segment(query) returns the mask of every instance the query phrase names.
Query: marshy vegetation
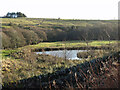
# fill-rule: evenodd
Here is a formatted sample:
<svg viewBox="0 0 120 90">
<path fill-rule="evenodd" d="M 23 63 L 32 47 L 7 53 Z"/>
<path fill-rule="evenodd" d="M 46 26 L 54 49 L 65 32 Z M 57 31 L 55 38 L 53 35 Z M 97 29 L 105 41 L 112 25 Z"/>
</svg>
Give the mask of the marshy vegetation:
<svg viewBox="0 0 120 90">
<path fill-rule="evenodd" d="M 54 19 L 32 18 L 3 18 L 2 23 L 2 32 L 0 32 L 2 36 L 2 72 L 3 78 L 2 83 L 4 88 L 7 87 L 31 88 L 35 87 L 43 89 L 46 88 L 52 89 L 56 88 L 60 88 L 61 85 L 63 89 L 64 88 L 101 88 L 99 87 L 106 88 L 112 88 L 108 81 L 112 81 L 113 87 L 118 88 L 118 76 L 117 78 L 118 71 L 117 70 L 119 66 L 118 62 L 119 56 L 119 49 L 118 45 L 119 41 L 117 41 L 118 38 L 117 21 L 113 20 L 74 20 Z M 51 51 L 54 50 L 86 50 L 86 52 L 80 52 L 77 54 L 78 58 L 83 58 L 80 60 L 69 60 L 65 58 L 58 57 L 44 54 L 36 54 L 35 52 L 41 51 L 43 52 L 47 50 Z"/>
</svg>

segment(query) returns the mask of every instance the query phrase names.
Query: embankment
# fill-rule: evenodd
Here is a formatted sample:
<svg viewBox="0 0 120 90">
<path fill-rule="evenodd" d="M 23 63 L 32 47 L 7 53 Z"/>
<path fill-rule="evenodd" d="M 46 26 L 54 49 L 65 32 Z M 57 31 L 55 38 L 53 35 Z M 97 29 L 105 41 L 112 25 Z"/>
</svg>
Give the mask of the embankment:
<svg viewBox="0 0 120 90">
<path fill-rule="evenodd" d="M 58 47 L 54 48 L 50 47 L 52 48 L 40 48 L 32 49 L 33 52 L 39 52 L 45 50 L 43 51 L 47 51 L 60 50 L 66 50 L 64 49 L 71 50 L 91 50 L 104 49 L 110 49 L 110 47 L 106 46 L 101 46 L 99 47 L 95 46 L 97 47 L 91 46 L 89 47 L 64 47 L 66 48 L 62 47 L 60 48 L 61 47 L 57 48 Z"/>
<path fill-rule="evenodd" d="M 71 67 L 64 70 L 58 71 L 50 74 L 44 75 L 35 76 L 31 78 L 26 79 L 18 81 L 15 83 L 5 84 L 3 88 L 27 88 L 25 89 L 32 88 L 40 88 L 38 89 L 45 88 L 66 88 L 64 87 L 70 88 L 71 86 L 74 87 L 85 88 L 93 87 L 94 86 L 100 84 L 99 87 L 99 88 L 105 85 L 107 84 L 104 81 L 103 83 L 105 77 L 109 76 L 110 70 L 111 70 L 117 66 L 119 66 L 119 64 L 117 64 L 120 59 L 120 51 L 109 56 L 104 56 L 106 57 L 94 59 L 88 62 L 88 61 L 85 62 L 76 66 Z M 114 75 L 117 75 L 117 72 L 116 72 L 112 74 L 112 78 L 108 78 L 109 80 L 113 79 L 117 80 L 113 83 L 112 87 L 116 88 L 119 86 L 115 83 L 118 81 L 115 77 L 114 79 Z M 111 77 L 111 74 L 110 75 Z M 104 85 L 103 84 L 104 82 Z M 110 86 L 111 88 L 111 85 Z"/>
</svg>

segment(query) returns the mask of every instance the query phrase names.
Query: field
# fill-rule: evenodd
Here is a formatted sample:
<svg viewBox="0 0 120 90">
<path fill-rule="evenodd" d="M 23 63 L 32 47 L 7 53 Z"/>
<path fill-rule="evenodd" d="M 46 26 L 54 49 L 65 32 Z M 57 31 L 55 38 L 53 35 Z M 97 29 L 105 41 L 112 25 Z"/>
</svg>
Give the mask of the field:
<svg viewBox="0 0 120 90">
<path fill-rule="evenodd" d="M 64 41 L 62 42 L 44 42 L 34 45 L 25 46 L 25 47 L 29 47 L 33 49 L 42 48 L 69 48 L 82 47 L 87 47 L 87 43 L 84 41 Z M 116 44 L 119 42 L 117 41 L 89 41 L 88 45 L 91 47 L 94 46 L 92 47 L 97 47 L 106 46 L 110 44 L 108 43 L 112 44 Z"/>
<path fill-rule="evenodd" d="M 3 78 L 2 83 L 3 87 L 8 87 L 12 85 L 12 83 L 17 83 L 21 81 L 19 80 L 26 80 L 30 78 L 33 78 L 33 80 L 36 80 L 35 77 L 39 77 L 41 75 L 46 79 L 45 77 L 49 78 L 48 76 L 54 77 L 54 73 L 55 73 L 59 72 L 58 77 L 60 73 L 68 73 L 66 72 L 62 72 L 70 68 L 70 70 L 74 67 L 80 66 L 78 65 L 80 64 L 84 64 L 90 62 L 94 60 L 97 60 L 97 58 L 104 58 L 100 60 L 102 60 L 106 57 L 112 55 L 114 56 L 110 61 L 105 61 L 104 63 L 109 66 L 106 62 L 111 63 L 117 63 L 117 59 L 116 61 L 114 54 L 120 51 L 118 45 L 119 41 L 117 41 L 118 36 L 117 31 L 117 21 L 113 20 L 71 20 L 61 19 L 29 18 L 3 18 L 2 23 L 2 32 L 0 32 L 3 37 L 2 38 L 2 53 L 0 54 L 2 57 L 2 72 Z M 83 53 L 83 54 L 87 56 L 83 56 L 81 60 L 69 60 L 65 58 L 58 57 L 50 55 L 42 54 L 37 54 L 34 52 L 40 51 L 44 51 L 48 50 L 52 51 L 57 50 L 68 50 L 86 50 L 88 51 Z M 96 72 L 96 70 L 95 69 L 93 73 L 92 71 L 92 77 L 94 77 L 94 73 L 100 74 L 103 76 L 99 76 L 103 79 L 104 74 L 101 74 L 101 72 Z M 92 69 L 88 64 L 83 67 L 88 69 L 91 71 Z M 26 83 L 24 82 L 23 82 L 18 85 L 18 87 L 24 87 L 23 83 Z M 48 82 L 42 80 L 41 84 L 42 83 L 47 82 L 45 83 L 49 83 L 49 79 Z M 110 64 L 113 70 L 117 70 L 114 68 L 112 64 Z M 87 83 L 83 83 L 80 85 L 87 85 L 90 87 Z M 75 82 L 72 83 L 76 85 L 71 87 L 77 87 Z M 81 58 L 82 54 L 82 53 L 78 53 Z M 76 73 L 79 73 L 77 72 L 79 71 L 74 68 Z M 65 75 L 65 77 L 69 76 L 70 73 Z M 99 66 L 100 65 L 96 64 L 95 65 L 97 65 L 99 70 L 100 70 Z M 31 82 L 30 87 L 34 86 Z M 53 82 L 56 78 L 52 78 Z M 100 81 L 95 76 L 96 80 Z M 68 85 L 67 88 L 71 82 L 67 83 Z M 43 85 L 43 89 L 46 85 Z M 59 78 L 60 80 L 62 76 L 62 74 L 60 78 Z M 115 82 L 119 81 L 117 80 L 117 78 Z M 94 69 L 94 64 L 93 63 L 93 67 Z M 111 71 L 109 74 L 114 71 Z M 39 79 L 38 82 L 40 82 Z M 63 79 L 66 80 L 68 79 Z M 58 86 L 60 85 L 59 83 Z"/>
</svg>

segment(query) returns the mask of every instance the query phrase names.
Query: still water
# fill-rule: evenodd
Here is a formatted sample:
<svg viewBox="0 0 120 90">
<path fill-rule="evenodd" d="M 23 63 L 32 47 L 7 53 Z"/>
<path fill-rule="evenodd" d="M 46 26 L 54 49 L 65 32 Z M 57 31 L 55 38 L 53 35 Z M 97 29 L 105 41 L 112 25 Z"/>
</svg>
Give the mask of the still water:
<svg viewBox="0 0 120 90">
<path fill-rule="evenodd" d="M 35 53 L 39 54 L 46 54 L 59 57 L 64 58 L 71 60 L 81 60 L 81 58 L 78 58 L 77 55 L 78 52 L 83 52 L 87 50 L 56 50 L 54 51 L 50 51 L 38 52 Z"/>
</svg>

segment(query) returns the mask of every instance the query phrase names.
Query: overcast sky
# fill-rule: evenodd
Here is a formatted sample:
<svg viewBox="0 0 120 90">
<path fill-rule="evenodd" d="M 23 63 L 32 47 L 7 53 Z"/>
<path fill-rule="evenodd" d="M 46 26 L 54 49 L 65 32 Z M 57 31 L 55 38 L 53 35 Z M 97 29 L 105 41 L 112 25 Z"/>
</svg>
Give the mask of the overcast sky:
<svg viewBox="0 0 120 90">
<path fill-rule="evenodd" d="M 7 12 L 20 12 L 25 13 L 28 17 L 43 18 L 59 18 L 59 17 L 63 19 L 117 19 L 118 17 L 118 1 L 120 0 L 0 0 L 0 16 L 6 15 Z"/>
</svg>

